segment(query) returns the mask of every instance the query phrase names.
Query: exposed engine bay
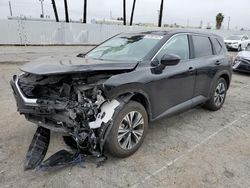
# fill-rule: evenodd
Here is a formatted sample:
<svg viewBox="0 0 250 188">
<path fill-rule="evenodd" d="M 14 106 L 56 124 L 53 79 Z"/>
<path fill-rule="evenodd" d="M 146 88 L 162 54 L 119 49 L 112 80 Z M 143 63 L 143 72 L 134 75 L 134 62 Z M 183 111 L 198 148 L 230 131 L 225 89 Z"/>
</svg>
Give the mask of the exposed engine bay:
<svg viewBox="0 0 250 188">
<path fill-rule="evenodd" d="M 51 130 L 65 133 L 71 140 L 65 140 L 65 143 L 69 145 L 76 150 L 76 153 L 67 155 L 70 158 L 68 163 L 70 163 L 78 158 L 79 160 L 79 154 L 90 155 L 96 157 L 103 157 L 103 147 L 109 132 L 112 126 L 112 118 L 115 114 L 115 110 L 120 106 L 122 106 L 122 101 L 115 100 L 107 100 L 102 89 L 102 85 L 112 74 L 99 74 L 91 72 L 92 73 L 81 75 L 83 74 L 49 75 L 37 75 L 26 73 L 21 74 L 18 78 L 14 78 L 15 82 L 11 83 L 17 103 L 18 110 L 20 114 L 24 114 L 27 120 L 35 123 L 39 126 L 28 151 L 25 164 L 25 169 L 33 169 L 40 165 L 46 153 L 49 142 L 49 131 Z M 19 89 L 25 97 L 35 100 L 37 104 L 28 104 L 30 105 L 28 109 L 21 104 L 18 94 Z M 52 161 L 64 152 L 60 151 L 57 155 L 53 156 Z M 43 131 L 47 136 L 41 137 Z M 38 153 L 41 156 L 31 156 Z M 41 151 L 39 148 L 42 148 L 46 151 Z"/>
</svg>

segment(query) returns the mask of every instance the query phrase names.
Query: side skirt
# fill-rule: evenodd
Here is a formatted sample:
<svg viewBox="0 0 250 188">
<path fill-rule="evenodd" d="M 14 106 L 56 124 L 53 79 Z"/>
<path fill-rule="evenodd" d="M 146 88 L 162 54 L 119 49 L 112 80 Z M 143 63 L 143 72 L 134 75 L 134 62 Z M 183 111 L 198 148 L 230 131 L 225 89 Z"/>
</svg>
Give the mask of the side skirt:
<svg viewBox="0 0 250 188">
<path fill-rule="evenodd" d="M 194 98 L 177 105 L 170 108 L 155 118 L 151 120 L 154 121 L 164 117 L 168 117 L 178 113 L 183 112 L 193 107 L 203 103 L 207 101 L 208 99 L 206 97 L 202 96 L 198 96 L 194 97 Z"/>
</svg>

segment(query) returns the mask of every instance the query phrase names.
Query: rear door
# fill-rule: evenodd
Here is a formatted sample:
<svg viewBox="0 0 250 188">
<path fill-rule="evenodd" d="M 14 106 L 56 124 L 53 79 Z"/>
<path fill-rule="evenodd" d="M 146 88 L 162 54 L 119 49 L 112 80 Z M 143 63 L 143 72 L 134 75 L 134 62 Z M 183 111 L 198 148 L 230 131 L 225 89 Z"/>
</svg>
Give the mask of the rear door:
<svg viewBox="0 0 250 188">
<path fill-rule="evenodd" d="M 224 55 L 217 55 L 216 50 L 213 46 L 212 44 L 212 40 L 215 40 L 207 36 L 199 35 L 193 35 L 191 36 L 192 40 L 192 48 L 194 61 L 196 72 L 196 78 L 194 91 L 194 95 L 193 97 L 203 96 L 204 97 L 209 97 L 210 87 L 212 83 L 212 81 L 215 75 L 218 71 L 223 60 Z M 218 48 L 218 52 L 223 51 L 222 47 L 221 46 L 217 46 Z"/>
</svg>

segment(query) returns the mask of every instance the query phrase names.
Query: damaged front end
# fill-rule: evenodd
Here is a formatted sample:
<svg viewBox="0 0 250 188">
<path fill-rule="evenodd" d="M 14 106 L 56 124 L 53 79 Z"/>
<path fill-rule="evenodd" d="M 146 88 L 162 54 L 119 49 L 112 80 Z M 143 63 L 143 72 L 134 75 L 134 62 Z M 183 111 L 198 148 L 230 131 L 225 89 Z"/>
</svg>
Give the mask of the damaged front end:
<svg viewBox="0 0 250 188">
<path fill-rule="evenodd" d="M 41 130 L 37 130 L 45 133 L 49 136 L 48 130 L 65 133 L 73 139 L 76 145 L 77 153 L 99 157 L 103 157 L 103 147 L 110 130 L 112 127 L 112 120 L 117 109 L 122 106 L 122 102 L 117 99 L 109 100 L 104 96 L 104 93 L 102 88 L 103 84 L 113 74 L 88 73 L 83 75 L 81 74 L 55 75 L 37 75 L 26 73 L 24 73 L 19 76 L 14 76 L 11 84 L 17 104 L 18 111 L 25 116 L 26 119 L 38 125 Z M 40 141 L 35 141 L 40 137 L 35 135 L 27 155 L 25 169 L 33 169 L 39 165 L 40 165 L 46 153 L 48 147 L 44 146 L 45 152 L 40 152 L 40 158 L 36 159 L 32 158 L 31 150 L 33 151 L 35 147 L 39 148 Z M 41 135 L 38 131 L 37 135 Z M 70 155 L 70 157 L 75 156 L 75 155 Z M 59 154 L 62 155 L 63 151 Z"/>
</svg>

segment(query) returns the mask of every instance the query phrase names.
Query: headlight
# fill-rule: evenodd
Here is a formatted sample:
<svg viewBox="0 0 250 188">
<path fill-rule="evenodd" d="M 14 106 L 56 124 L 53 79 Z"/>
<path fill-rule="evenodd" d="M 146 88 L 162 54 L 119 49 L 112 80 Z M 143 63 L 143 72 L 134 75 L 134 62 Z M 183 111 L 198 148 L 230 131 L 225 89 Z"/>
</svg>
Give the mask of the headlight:
<svg viewBox="0 0 250 188">
<path fill-rule="evenodd" d="M 240 56 L 236 56 L 235 60 L 233 61 L 236 63 L 240 61 L 241 59 L 241 57 Z"/>
</svg>

